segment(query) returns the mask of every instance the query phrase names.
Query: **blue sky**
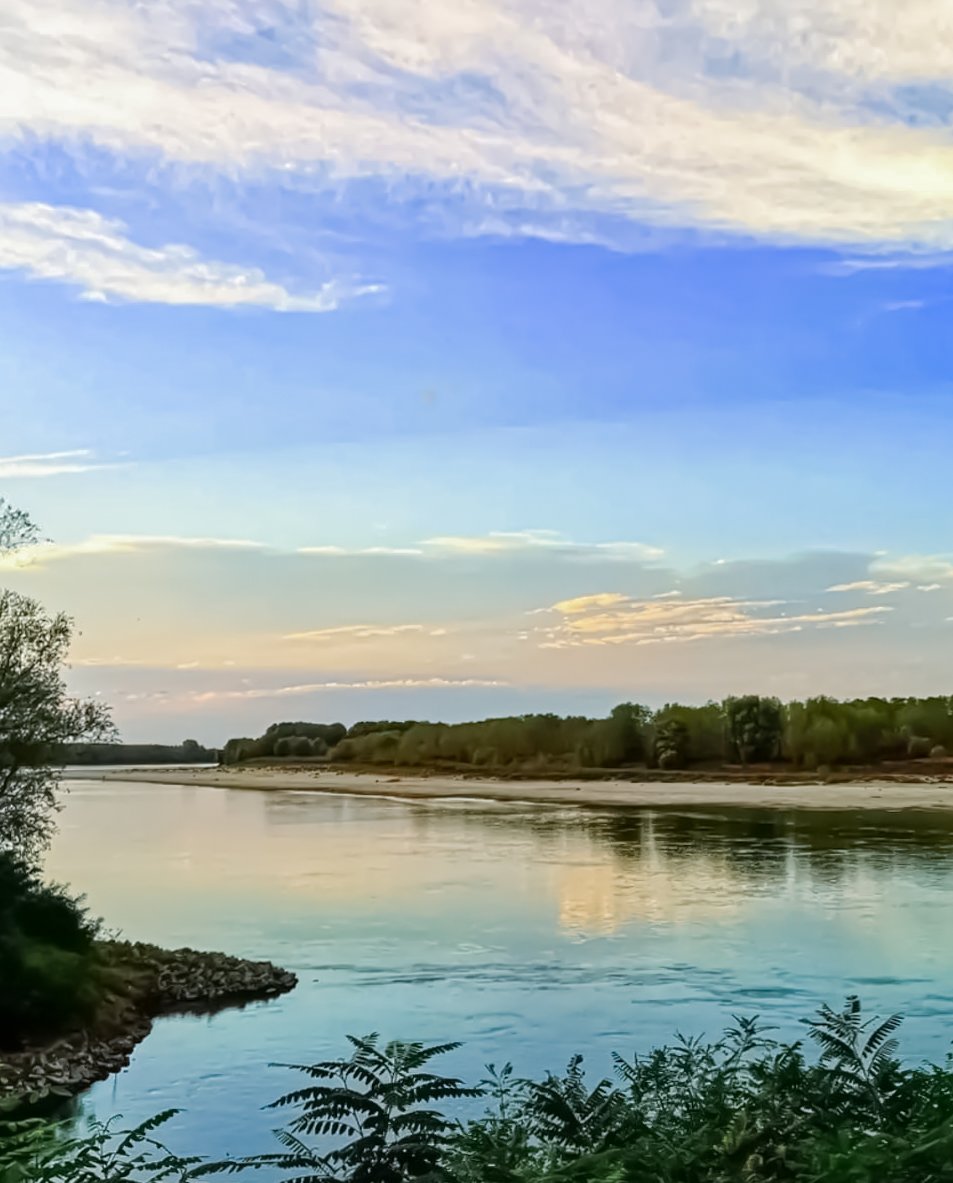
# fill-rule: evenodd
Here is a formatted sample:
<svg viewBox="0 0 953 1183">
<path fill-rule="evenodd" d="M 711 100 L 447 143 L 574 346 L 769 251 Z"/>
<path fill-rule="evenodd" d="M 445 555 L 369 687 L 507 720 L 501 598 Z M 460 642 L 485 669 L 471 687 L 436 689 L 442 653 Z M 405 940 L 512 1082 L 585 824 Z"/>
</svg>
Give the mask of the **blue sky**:
<svg viewBox="0 0 953 1183">
<path fill-rule="evenodd" d="M 595 8 L 473 0 L 424 12 L 407 1 L 164 0 L 143 10 L 120 0 L 58 0 L 43 8 L 13 0 L 0 41 L 0 84 L 13 99 L 0 114 L 1 495 L 31 511 L 53 542 L 5 566 L 6 581 L 78 616 L 73 684 L 109 699 L 128 738 L 257 730 L 277 716 L 468 715 L 515 709 L 603 710 L 621 697 L 695 699 L 750 688 L 786 694 L 946 692 L 953 647 L 953 551 L 948 524 L 953 173 L 941 10 L 931 1 L 786 5 L 781 0 L 596 3 Z"/>
</svg>

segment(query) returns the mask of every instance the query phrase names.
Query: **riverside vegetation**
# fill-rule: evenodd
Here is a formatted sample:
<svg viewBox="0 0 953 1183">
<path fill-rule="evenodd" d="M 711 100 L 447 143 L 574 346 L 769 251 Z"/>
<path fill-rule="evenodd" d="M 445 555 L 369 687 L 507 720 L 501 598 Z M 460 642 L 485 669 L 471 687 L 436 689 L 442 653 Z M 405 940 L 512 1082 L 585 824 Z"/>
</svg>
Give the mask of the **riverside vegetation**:
<svg viewBox="0 0 953 1183">
<path fill-rule="evenodd" d="M 223 763 L 239 764 L 254 760 L 319 760 L 332 763 L 459 770 L 479 769 L 485 773 L 540 775 L 640 768 L 666 770 L 766 767 L 799 771 L 840 766 L 877 766 L 888 762 L 931 761 L 942 766 L 953 746 L 953 696 L 839 701 L 825 696 L 784 704 L 776 698 L 748 695 L 697 706 L 669 704 L 656 711 L 644 705 L 623 702 L 602 719 L 535 714 L 456 724 L 409 721 L 360 722 L 348 728 L 339 723 L 286 722 L 272 725 L 260 737 L 230 739 L 223 750 Z"/>
<path fill-rule="evenodd" d="M 0 593 L 0 1109 L 71 1094 L 123 1066 L 136 1043 L 148 1033 L 154 1015 L 182 1005 L 215 1005 L 271 996 L 294 986 L 294 976 L 272 965 L 188 950 L 171 951 L 105 938 L 102 928 L 67 889 L 43 883 L 39 867 L 53 830 L 58 803 L 59 771 L 71 744 L 99 744 L 114 737 L 108 713 L 101 704 L 69 697 L 62 672 L 72 633 L 72 623 L 64 614 L 50 615 L 35 601 L 3 589 Z M 28 517 L 0 500 L 0 554 L 36 540 L 36 531 Z"/>
<path fill-rule="evenodd" d="M 899 1017 L 864 1019 L 859 1001 L 851 996 L 840 1012 L 824 1007 L 805 1025 L 814 1056 L 800 1042 L 780 1043 L 754 1020 L 740 1019 L 715 1043 L 686 1039 L 630 1059 L 614 1056 L 614 1080 L 587 1081 L 580 1055 L 563 1072 L 538 1081 L 520 1080 L 508 1064 L 474 1087 L 433 1071 L 432 1061 L 459 1045 L 383 1044 L 376 1035 L 351 1039 L 351 1055 L 297 1069 L 307 1079 L 273 1103 L 272 1109 L 293 1114 L 277 1134 L 277 1149 L 252 1157 L 215 1162 L 177 1156 L 158 1141 L 158 1130 L 175 1112 L 162 1113 L 131 1132 L 100 1124 L 83 1134 L 30 1121 L 8 1126 L 0 1151 L 0 1183 L 142 1183 L 146 1180 L 204 1180 L 266 1168 L 287 1183 L 786 1183 L 935 1183 L 953 1178 L 953 1065 L 906 1067 L 897 1056 Z M 453 1116 L 461 1101 L 479 1097 L 490 1103 L 483 1116 L 466 1121 Z"/>
<path fill-rule="evenodd" d="M 867 1022 L 855 998 L 839 1013 L 825 1008 L 807 1026 L 818 1053 L 812 1059 L 801 1044 L 778 1042 L 751 1020 L 740 1020 L 715 1044 L 685 1039 L 635 1059 L 615 1058 L 616 1081 L 587 1082 L 580 1059 L 541 1081 L 519 1080 L 508 1065 L 473 1087 L 433 1071 L 432 1061 L 457 1045 L 382 1044 L 376 1035 L 353 1040 L 350 1056 L 301 1068 L 308 1081 L 274 1103 L 277 1111 L 293 1113 L 274 1152 L 220 1162 L 178 1156 L 160 1143 L 159 1132 L 174 1113 L 162 1113 L 130 1132 L 97 1123 L 86 1131 L 21 1113 L 21 1102 L 65 1098 L 122 1063 L 162 1009 L 268 996 L 294 985 L 293 976 L 272 966 L 188 950 L 169 951 L 109 939 L 69 889 L 45 884 L 39 868 L 56 819 L 60 768 L 67 745 L 111 740 L 109 714 L 98 704 L 68 697 L 62 675 L 72 622 L 5 590 L 0 593 L 0 1093 L 8 1104 L 0 1123 L 0 1183 L 143 1183 L 147 1180 L 195 1180 L 262 1169 L 291 1183 L 528 1183 L 532 1181 L 614 1183 L 785 1183 L 927 1183 L 953 1179 L 953 1065 L 907 1067 L 897 1057 L 897 1017 Z M 821 759 L 818 735 L 860 736 L 872 734 L 871 749 L 888 756 L 948 742 L 949 700 L 873 705 L 870 729 L 843 730 L 828 699 L 812 712 L 750 697 L 703 709 L 618 707 L 607 720 L 564 720 L 542 715 L 451 727 L 430 724 L 278 725 L 268 730 L 261 752 L 231 745 L 230 758 L 305 758 L 319 758 L 466 762 L 481 767 L 536 759 L 577 761 L 588 768 L 643 761 L 666 767 L 701 758 L 709 741 L 743 763 L 787 757 L 803 723 L 804 759 Z M 0 502 L 0 551 L 36 537 L 28 519 Z M 462 1120 L 460 1105 L 488 1095 L 492 1108 L 482 1117 Z"/>
<path fill-rule="evenodd" d="M 65 745 L 60 754 L 63 763 L 69 765 L 91 766 L 125 764 L 184 764 L 213 763 L 218 761 L 220 754 L 216 749 L 207 748 L 193 739 L 188 739 L 177 745 L 113 743 L 77 743 Z"/>
</svg>

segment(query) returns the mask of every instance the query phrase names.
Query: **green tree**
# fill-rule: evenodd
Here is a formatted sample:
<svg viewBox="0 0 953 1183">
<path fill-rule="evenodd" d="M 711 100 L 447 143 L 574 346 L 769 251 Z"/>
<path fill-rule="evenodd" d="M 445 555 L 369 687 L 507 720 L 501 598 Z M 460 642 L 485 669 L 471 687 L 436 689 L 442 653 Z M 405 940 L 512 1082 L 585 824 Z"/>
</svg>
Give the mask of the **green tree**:
<svg viewBox="0 0 953 1183">
<path fill-rule="evenodd" d="M 843 761 L 848 751 L 848 736 L 844 725 L 827 715 L 819 715 L 810 721 L 804 736 L 805 761 L 809 767 L 816 768 L 825 765 L 832 765 Z"/>
<path fill-rule="evenodd" d="M 684 720 L 676 715 L 661 712 L 655 726 L 654 747 L 655 760 L 659 768 L 666 770 L 681 769 L 687 766 L 690 757 L 688 728 Z"/>
<path fill-rule="evenodd" d="M 312 754 L 312 740 L 306 736 L 296 736 L 291 738 L 291 750 L 290 754 L 299 758 L 310 758 Z"/>
<path fill-rule="evenodd" d="M 775 698 L 767 698 L 756 695 L 727 698 L 723 709 L 729 747 L 732 755 L 744 765 L 753 762 L 774 760 L 780 756 L 783 727 L 783 714 L 780 702 Z"/>
<path fill-rule="evenodd" d="M 72 635 L 72 622 L 65 614 L 48 615 L 36 601 L 8 590 L 0 590 L 0 848 L 9 850 L 34 863 L 50 841 L 58 799 L 63 745 L 113 736 L 108 710 L 98 702 L 73 698 L 67 692 L 63 673 Z M 0 543 L 8 553 L 34 540 L 37 534 L 26 516 L 0 500 Z"/>
<path fill-rule="evenodd" d="M 610 713 L 610 740 L 612 747 L 612 756 L 619 765 L 645 760 L 645 738 L 651 715 L 650 709 L 642 705 L 627 702 L 615 706 Z"/>
</svg>

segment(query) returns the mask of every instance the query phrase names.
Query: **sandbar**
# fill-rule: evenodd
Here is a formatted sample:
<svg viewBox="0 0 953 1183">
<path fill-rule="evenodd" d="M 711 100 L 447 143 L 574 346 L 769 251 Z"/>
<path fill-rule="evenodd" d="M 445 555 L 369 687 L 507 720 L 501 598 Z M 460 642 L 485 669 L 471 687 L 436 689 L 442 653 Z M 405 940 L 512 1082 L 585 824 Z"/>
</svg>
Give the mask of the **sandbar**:
<svg viewBox="0 0 953 1183">
<path fill-rule="evenodd" d="M 192 785 L 228 789 L 267 791 L 301 791 L 420 800 L 433 799 L 461 799 L 612 808 L 664 808 L 722 806 L 761 808 L 854 810 L 953 809 L 953 779 L 865 779 L 851 782 L 774 784 L 708 780 L 671 782 L 611 780 L 599 781 L 493 780 L 449 775 L 401 776 L 324 769 L 259 767 L 235 769 L 173 767 L 169 768 L 104 769 L 100 767 L 67 771 L 66 778 L 148 783 L 158 785 Z"/>
</svg>

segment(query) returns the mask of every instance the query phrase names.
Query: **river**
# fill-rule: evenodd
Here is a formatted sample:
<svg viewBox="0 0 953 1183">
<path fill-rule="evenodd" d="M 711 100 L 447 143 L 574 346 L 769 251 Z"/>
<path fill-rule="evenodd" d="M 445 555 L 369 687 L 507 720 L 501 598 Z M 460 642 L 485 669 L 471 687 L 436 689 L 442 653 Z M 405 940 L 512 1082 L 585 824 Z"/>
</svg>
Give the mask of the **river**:
<svg viewBox="0 0 953 1183">
<path fill-rule="evenodd" d="M 269 1132 L 279 1121 L 261 1107 L 300 1081 L 272 1063 L 303 1063 L 346 1052 L 346 1033 L 465 1043 L 443 1066 L 474 1081 L 486 1063 L 512 1061 L 520 1074 L 560 1069 L 574 1051 L 583 1051 L 593 1073 L 608 1071 L 610 1051 L 646 1050 L 680 1032 L 715 1034 L 735 1014 L 759 1014 L 789 1035 L 817 1005 L 857 991 L 872 1009 L 906 1013 L 904 1049 L 914 1057 L 943 1058 L 953 1034 L 953 946 L 948 937 L 953 897 L 953 812 L 844 813 L 739 809 L 613 812 L 463 801 L 422 803 L 281 791 L 261 792 L 78 779 L 72 786 L 48 866 L 51 875 L 86 893 L 90 910 L 128 938 L 273 960 L 299 974 L 299 988 L 281 999 L 211 1016 L 161 1019 L 124 1072 L 85 1094 L 82 1112 L 136 1121 L 170 1106 L 186 1110 L 169 1126 L 167 1140 L 180 1152 L 241 1153 L 274 1149 Z"/>
</svg>

